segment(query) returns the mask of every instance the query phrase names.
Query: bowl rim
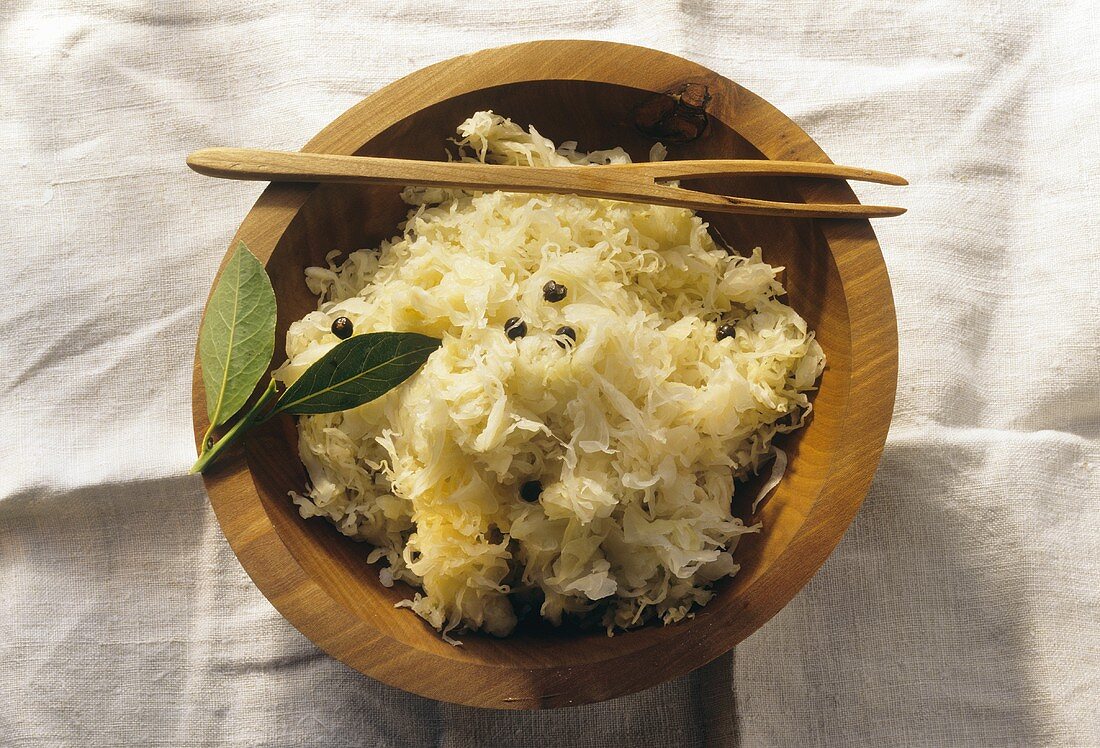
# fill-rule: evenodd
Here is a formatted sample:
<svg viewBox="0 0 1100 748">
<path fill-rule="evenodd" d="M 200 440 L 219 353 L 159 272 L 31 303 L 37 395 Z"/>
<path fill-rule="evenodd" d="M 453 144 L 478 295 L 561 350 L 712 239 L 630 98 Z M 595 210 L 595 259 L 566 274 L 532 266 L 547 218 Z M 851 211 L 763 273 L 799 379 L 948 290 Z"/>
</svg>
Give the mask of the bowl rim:
<svg viewBox="0 0 1100 748">
<path fill-rule="evenodd" d="M 416 648 L 372 626 L 328 594 L 304 569 L 278 533 L 262 504 L 242 450 L 231 451 L 216 470 L 203 476 L 213 510 L 234 553 L 258 588 L 289 622 L 330 655 L 378 681 L 434 699 L 473 706 L 516 709 L 543 708 L 583 704 L 628 694 L 689 672 L 729 650 L 773 616 L 809 581 L 842 537 L 864 499 L 883 449 L 893 409 L 897 375 L 897 331 L 892 295 L 884 261 L 875 234 L 866 220 L 833 220 L 817 223 L 839 274 L 848 312 L 851 364 L 848 403 L 861 402 L 859 413 L 846 412 L 837 454 L 818 497 L 788 545 L 741 597 L 747 600 L 741 617 L 702 616 L 664 630 L 680 629 L 644 647 L 617 652 L 606 659 L 661 661 L 662 667 L 639 668 L 630 678 L 600 677 L 570 665 L 518 668 L 475 660 L 448 646 L 432 651 Z M 387 128 L 422 109 L 463 94 L 504 85 L 535 81 L 570 80 L 613 84 L 661 93 L 689 79 L 722 91 L 731 111 L 713 113 L 733 128 L 732 109 L 737 107 L 736 130 L 770 159 L 830 160 L 811 138 L 780 111 L 736 83 L 696 63 L 645 47 L 600 41 L 546 40 L 494 48 L 452 58 L 415 71 L 370 95 L 329 124 L 305 145 L 302 151 L 352 154 Z M 232 248 L 244 240 L 264 264 L 315 186 L 275 183 L 264 190 L 232 239 L 218 272 L 219 277 Z M 807 201 L 857 201 L 846 183 L 821 182 L 798 187 Z M 193 376 L 193 414 L 196 444 L 200 444 L 208 422 L 197 348 Z M 780 123 L 784 137 L 763 143 L 758 135 Z M 480 72 L 474 81 L 468 70 L 475 63 Z M 418 97 L 404 95 L 416 88 Z"/>
</svg>

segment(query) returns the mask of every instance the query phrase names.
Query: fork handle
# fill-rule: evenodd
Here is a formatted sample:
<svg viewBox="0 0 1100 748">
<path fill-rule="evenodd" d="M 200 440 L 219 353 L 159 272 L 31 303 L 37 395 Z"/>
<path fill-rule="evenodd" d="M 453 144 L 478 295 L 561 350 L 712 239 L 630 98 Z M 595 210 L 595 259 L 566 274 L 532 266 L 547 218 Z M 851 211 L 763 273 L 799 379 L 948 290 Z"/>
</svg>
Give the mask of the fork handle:
<svg viewBox="0 0 1100 748">
<path fill-rule="evenodd" d="M 210 148 L 197 151 L 188 156 L 187 163 L 194 171 L 207 176 L 241 180 L 391 184 L 525 192 L 571 193 L 602 197 L 614 192 L 619 180 L 607 178 L 615 175 L 605 173 L 597 180 L 593 169 L 499 165 L 463 162 L 439 162 L 391 158 L 233 148 Z M 638 182 L 636 177 L 619 178 L 629 183 Z"/>
</svg>

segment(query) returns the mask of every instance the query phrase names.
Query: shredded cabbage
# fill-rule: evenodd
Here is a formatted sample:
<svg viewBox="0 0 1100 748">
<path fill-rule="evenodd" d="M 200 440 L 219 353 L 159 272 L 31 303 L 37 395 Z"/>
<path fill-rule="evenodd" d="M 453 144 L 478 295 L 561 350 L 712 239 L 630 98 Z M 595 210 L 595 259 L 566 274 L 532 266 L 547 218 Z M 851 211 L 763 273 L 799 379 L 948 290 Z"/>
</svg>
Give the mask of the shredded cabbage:
<svg viewBox="0 0 1100 748">
<path fill-rule="evenodd" d="M 481 629 L 503 637 L 527 614 L 607 627 L 608 633 L 654 620 L 676 622 L 713 597 L 712 582 L 737 573 L 732 554 L 740 535 L 753 531 L 730 513 L 735 479 L 754 472 L 771 456 L 773 436 L 800 427 L 811 408 L 807 396 L 824 367 L 823 352 L 803 319 L 780 300 L 779 269 L 762 262 L 760 249 L 739 257 L 716 245 L 703 221 L 689 210 L 567 196 L 408 188 L 403 197 L 412 207 L 400 234 L 380 245 L 306 271 L 308 287 L 322 298 L 318 310 L 290 326 L 286 346 L 289 360 L 276 374 L 287 385 L 337 343 L 329 327 L 336 316 L 351 318 L 355 332 L 413 331 L 439 337 L 444 343 L 411 380 L 375 401 L 342 413 L 301 417 L 299 449 L 312 483 L 306 494 L 291 494 L 303 517 L 327 517 L 342 533 L 374 545 L 366 561 L 384 561 L 379 578 L 388 585 L 399 579 L 420 590 L 406 605 L 447 636 L 454 629 Z M 560 146 L 491 112 L 478 112 L 459 126 L 459 155 L 464 160 L 544 166 L 630 162 L 621 148 L 582 154 L 571 141 Z M 566 299 L 554 304 L 543 299 L 542 286 L 551 279 L 568 287 Z M 510 317 L 523 318 L 528 335 L 511 341 L 502 330 Z M 537 479 L 543 487 L 538 501 L 521 500 L 520 485 Z M 575 346 L 554 334 L 564 324 L 576 330 Z M 732 323 L 736 333 L 717 342 L 716 327 Z"/>
</svg>

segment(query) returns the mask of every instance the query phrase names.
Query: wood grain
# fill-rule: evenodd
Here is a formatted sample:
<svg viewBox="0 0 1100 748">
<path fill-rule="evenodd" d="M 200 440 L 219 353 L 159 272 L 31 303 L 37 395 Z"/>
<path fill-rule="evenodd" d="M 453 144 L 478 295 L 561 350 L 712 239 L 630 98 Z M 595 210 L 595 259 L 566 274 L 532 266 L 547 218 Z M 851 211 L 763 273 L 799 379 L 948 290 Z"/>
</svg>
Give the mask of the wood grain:
<svg viewBox="0 0 1100 748">
<path fill-rule="evenodd" d="M 875 218 L 904 214 L 905 208 L 856 204 L 788 203 L 710 193 L 664 184 L 657 180 L 689 180 L 739 175 L 839 178 L 895 185 L 908 184 L 902 177 L 869 169 L 828 164 L 758 159 L 720 159 L 567 167 L 535 167 L 307 153 L 297 153 L 245 148 L 208 148 L 191 153 L 186 161 L 191 169 L 206 176 L 243 180 L 414 185 L 532 193 L 573 194 L 591 197 L 721 212 L 796 217 Z"/>
<path fill-rule="evenodd" d="M 739 251 L 762 245 L 767 262 L 785 265 L 789 300 L 815 330 L 828 358 L 810 426 L 785 440 L 791 459 L 785 479 L 756 515 L 765 530 L 742 540 L 735 555 L 743 568 L 694 619 L 666 627 L 649 627 L 616 636 L 547 627 L 523 630 L 504 640 L 474 633 L 455 649 L 407 610 L 392 607 L 411 592 L 406 587 L 383 588 L 365 558 L 368 548 L 342 537 L 323 520 L 302 521 L 286 494 L 304 484 L 292 420 L 272 421 L 205 478 L 212 506 L 234 551 L 259 588 L 293 625 L 333 656 L 375 679 L 428 697 L 474 706 L 523 709 L 576 705 L 628 694 L 691 671 L 733 647 L 783 607 L 817 570 L 842 536 L 862 501 L 880 457 L 892 411 L 897 371 L 897 332 L 888 277 L 874 233 L 866 220 L 821 221 L 711 212 L 706 215 L 714 231 Z M 829 162 L 825 155 L 805 133 L 772 106 L 735 83 L 681 58 L 639 47 L 601 42 L 551 41 L 493 49 L 433 65 L 388 86 L 342 115 L 306 145 L 305 152 L 444 160 L 442 145 L 458 123 L 477 109 L 492 109 L 557 140 L 577 139 L 582 150 L 623 145 L 635 159 L 644 160 L 652 143 L 631 124 L 630 112 L 655 95 L 691 83 L 707 87 L 710 121 L 699 139 L 670 148 L 669 159 L 734 158 Z M 316 305 L 302 280 L 305 266 L 321 263 L 327 251 L 372 245 L 393 234 L 405 211 L 395 186 L 283 183 L 270 185 L 246 217 L 229 247 L 242 239 L 267 264 L 279 302 L 278 334 Z M 700 189 L 735 191 L 774 201 L 856 203 L 847 184 L 813 179 L 735 176 L 699 182 Z M 200 370 L 196 361 L 193 402 L 196 441 L 207 426 Z M 749 489 L 735 496 L 734 509 L 746 517 Z"/>
</svg>

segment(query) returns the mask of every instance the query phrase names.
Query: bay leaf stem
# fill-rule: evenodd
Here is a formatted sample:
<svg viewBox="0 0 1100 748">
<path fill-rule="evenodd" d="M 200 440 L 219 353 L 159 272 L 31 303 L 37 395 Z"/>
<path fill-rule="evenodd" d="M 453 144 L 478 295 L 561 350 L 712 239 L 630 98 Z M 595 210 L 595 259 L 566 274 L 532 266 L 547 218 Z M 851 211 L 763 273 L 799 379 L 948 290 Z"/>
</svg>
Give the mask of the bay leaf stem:
<svg viewBox="0 0 1100 748">
<path fill-rule="evenodd" d="M 200 453 L 200 458 L 206 451 L 206 445 L 210 443 L 214 431 L 216 427 L 214 422 L 212 419 L 206 431 L 203 436 L 201 443 L 202 447 L 202 453 Z M 191 473 L 197 472 L 193 467 Z"/>
<path fill-rule="evenodd" d="M 276 380 L 272 379 L 263 393 L 250 410 L 235 423 L 221 438 L 207 449 L 206 447 L 208 436 L 204 436 L 203 447 L 199 457 L 190 470 L 190 474 L 202 473 L 228 447 L 242 434 L 256 424 L 264 421 L 269 414 L 269 406 L 278 398 Z"/>
</svg>

